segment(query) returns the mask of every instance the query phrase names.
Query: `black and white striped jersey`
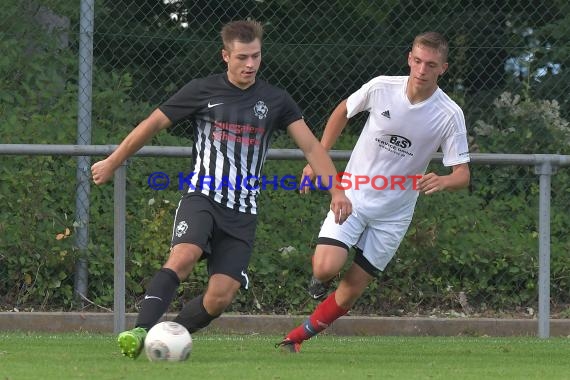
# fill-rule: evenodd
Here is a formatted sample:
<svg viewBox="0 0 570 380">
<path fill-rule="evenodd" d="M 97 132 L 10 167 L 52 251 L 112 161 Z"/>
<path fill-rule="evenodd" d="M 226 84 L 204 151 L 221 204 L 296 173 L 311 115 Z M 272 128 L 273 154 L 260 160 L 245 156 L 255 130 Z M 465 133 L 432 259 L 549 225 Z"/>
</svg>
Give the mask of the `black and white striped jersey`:
<svg viewBox="0 0 570 380">
<path fill-rule="evenodd" d="M 274 131 L 286 129 L 288 125 L 302 118 L 301 110 L 288 93 L 257 78 L 253 85 L 243 90 L 230 83 L 225 73 L 192 80 L 158 108 L 174 123 L 189 119 L 192 126 L 194 138 L 192 171 L 181 178 L 188 187 L 188 192 L 200 192 L 229 208 L 247 213 L 256 214 L 262 166 L 265 160 L 271 136 Z"/>
</svg>

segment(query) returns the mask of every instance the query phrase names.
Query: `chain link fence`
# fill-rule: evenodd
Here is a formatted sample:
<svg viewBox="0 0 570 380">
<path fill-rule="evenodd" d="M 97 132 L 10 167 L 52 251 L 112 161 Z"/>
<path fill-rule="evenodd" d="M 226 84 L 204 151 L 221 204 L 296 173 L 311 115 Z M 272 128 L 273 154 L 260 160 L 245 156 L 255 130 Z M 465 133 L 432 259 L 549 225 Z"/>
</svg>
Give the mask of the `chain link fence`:
<svg viewBox="0 0 570 380">
<path fill-rule="evenodd" d="M 104 2 L 97 13 L 94 42 L 96 66 L 133 77 L 131 97 L 157 105 L 190 79 L 224 71 L 224 65 L 221 59 L 219 31 L 224 23 L 231 20 L 249 18 L 261 21 L 266 29 L 261 77 L 288 90 L 301 105 L 311 126 L 321 129 L 333 107 L 368 80 L 378 75 L 408 75 L 407 54 L 414 36 L 424 31 L 435 30 L 444 33 L 450 41 L 449 71 L 441 78 L 441 87 L 463 107 L 470 125 L 484 117 L 493 101 L 504 92 L 518 93 L 530 100 L 535 99 L 556 100 L 563 111 L 563 116 L 568 118 L 568 75 L 563 68 L 568 61 L 568 5 L 562 2 L 539 1 L 530 3 L 521 1 L 493 2 L 424 2 L 420 5 L 405 1 L 380 2 L 358 1 L 170 1 Z M 518 152 L 520 147 L 512 145 L 510 152 Z"/>
<path fill-rule="evenodd" d="M 564 1 L 455 2 L 276 0 L 227 1 L 133 0 L 67 2 L 62 0 L 8 0 L 0 12 L 0 74 L 0 143 L 116 144 L 153 109 L 191 79 L 224 71 L 219 33 L 224 23 L 237 19 L 254 19 L 264 23 L 265 35 L 260 77 L 289 91 L 303 109 L 307 122 L 319 137 L 328 116 L 337 103 L 376 75 L 408 75 L 407 54 L 414 36 L 429 29 L 442 32 L 450 40 L 449 69 L 439 84 L 465 111 L 472 152 L 569 154 L 570 6 Z M 382 279 L 368 290 L 354 312 L 397 315 L 458 311 L 482 315 L 515 313 L 533 316 L 536 309 L 536 278 L 527 276 L 537 269 L 537 178 L 532 167 L 473 165 L 471 189 L 466 193 L 422 200 L 407 238 Z M 1 308 L 49 308 L 51 303 L 62 309 L 112 305 L 112 208 L 112 189 L 87 186 L 88 158 L 50 157 L 1 157 L 0 199 L 8 206 L 0 221 L 0 270 L 4 297 Z M 293 195 L 274 192 L 261 195 L 262 208 L 281 204 L 282 217 L 262 213 L 253 268 L 260 280 L 252 292 L 238 297 L 233 311 L 290 312 L 310 310 L 303 291 L 310 273 L 310 256 L 327 201 L 326 193 L 302 204 L 310 215 L 296 217 L 286 208 Z M 174 174 L 189 168 L 189 159 L 147 158 L 129 162 L 127 235 L 129 256 L 128 306 L 135 309 L 149 272 L 163 262 L 168 246 L 173 212 L 179 195 L 175 192 L 152 192 L 144 181 L 153 170 Z M 565 255 L 570 246 L 566 234 L 570 223 L 564 212 L 569 200 L 567 169 L 553 176 L 552 208 L 553 280 L 552 303 L 559 315 L 565 316 L 569 275 Z M 183 125 L 154 139 L 151 144 L 190 146 L 188 126 Z M 351 149 L 364 119 L 355 118 L 337 148 Z M 269 162 L 266 170 L 300 173 L 303 162 Z M 205 278 L 199 274 L 182 288 L 188 296 L 202 289 Z M 275 280 L 289 292 L 268 294 L 262 283 Z M 78 286 L 84 298 L 78 303 L 65 300 Z M 278 137 L 274 147 L 294 148 L 289 139 Z M 89 270 L 89 282 L 78 283 L 77 271 Z M 283 232 L 283 219 L 291 220 L 291 227 Z M 296 251 L 283 258 L 290 246 Z M 294 288 L 300 299 L 291 299 Z M 25 253 L 34 259 L 18 258 Z"/>
</svg>

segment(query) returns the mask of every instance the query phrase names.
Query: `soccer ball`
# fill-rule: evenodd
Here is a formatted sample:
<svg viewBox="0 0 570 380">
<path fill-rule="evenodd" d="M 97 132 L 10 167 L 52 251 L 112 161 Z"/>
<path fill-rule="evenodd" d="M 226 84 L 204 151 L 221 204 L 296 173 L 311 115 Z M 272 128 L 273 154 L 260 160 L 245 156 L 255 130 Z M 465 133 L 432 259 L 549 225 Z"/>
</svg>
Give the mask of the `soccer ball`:
<svg viewBox="0 0 570 380">
<path fill-rule="evenodd" d="M 175 322 L 169 321 L 165 321 L 157 324 L 150 329 L 145 339 L 145 351 L 147 358 L 151 361 L 184 361 L 188 359 L 191 353 L 192 347 L 192 337 L 185 327 Z"/>
</svg>

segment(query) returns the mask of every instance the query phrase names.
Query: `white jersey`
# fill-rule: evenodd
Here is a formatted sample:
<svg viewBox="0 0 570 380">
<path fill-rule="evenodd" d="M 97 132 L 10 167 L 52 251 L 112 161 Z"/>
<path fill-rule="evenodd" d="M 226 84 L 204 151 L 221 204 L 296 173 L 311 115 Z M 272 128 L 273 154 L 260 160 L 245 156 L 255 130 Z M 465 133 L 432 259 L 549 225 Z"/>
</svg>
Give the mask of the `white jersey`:
<svg viewBox="0 0 570 380">
<path fill-rule="evenodd" d="M 342 185 L 353 204 L 354 211 L 368 218 L 385 221 L 408 221 L 412 218 L 419 191 L 413 187 L 417 180 L 412 177 L 424 174 L 432 156 L 441 146 L 444 166 L 450 166 L 470 162 L 464 116 L 460 107 L 439 88 L 435 92 L 431 97 L 420 103 L 411 104 L 406 94 L 408 76 L 379 76 L 368 82 L 350 96 L 347 101 L 347 117 L 350 118 L 362 111 L 369 111 L 369 116 L 354 149 L 345 171 Z"/>
</svg>

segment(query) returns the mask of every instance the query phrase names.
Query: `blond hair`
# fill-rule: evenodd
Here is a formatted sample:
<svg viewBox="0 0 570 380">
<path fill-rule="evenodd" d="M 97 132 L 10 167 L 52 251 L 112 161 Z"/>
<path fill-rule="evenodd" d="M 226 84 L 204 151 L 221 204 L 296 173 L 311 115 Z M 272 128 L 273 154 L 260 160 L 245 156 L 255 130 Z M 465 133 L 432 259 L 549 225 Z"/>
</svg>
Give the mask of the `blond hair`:
<svg viewBox="0 0 570 380">
<path fill-rule="evenodd" d="M 413 42 L 412 47 L 417 46 L 423 46 L 431 48 L 437 51 L 441 54 L 443 62 L 447 62 L 448 55 L 449 49 L 449 45 L 447 39 L 441 34 L 437 32 L 426 32 L 416 36 Z"/>
</svg>

